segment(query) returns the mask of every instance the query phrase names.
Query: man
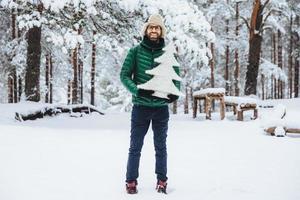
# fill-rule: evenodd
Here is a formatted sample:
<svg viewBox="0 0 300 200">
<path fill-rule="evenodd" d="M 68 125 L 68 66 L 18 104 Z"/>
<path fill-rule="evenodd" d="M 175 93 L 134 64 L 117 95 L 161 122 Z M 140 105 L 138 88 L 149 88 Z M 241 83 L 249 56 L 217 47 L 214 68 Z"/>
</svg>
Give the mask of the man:
<svg viewBox="0 0 300 200">
<path fill-rule="evenodd" d="M 152 96 L 155 91 L 139 89 L 138 90 L 137 85 L 144 83 L 150 80 L 153 76 L 145 73 L 145 71 L 155 67 L 159 64 L 154 62 L 154 59 L 165 53 L 162 50 L 165 45 L 164 40 L 166 29 L 161 16 L 157 14 L 155 15 L 151 15 L 143 27 L 142 33 L 143 35 L 143 39 L 141 43 L 135 47 L 130 49 L 128 54 L 123 64 L 120 75 L 121 80 L 124 85 L 132 94 L 133 108 L 131 116 L 131 130 L 129 154 L 127 163 L 126 184 L 126 189 L 129 194 L 133 194 L 137 193 L 137 182 L 140 157 L 144 139 L 149 127 L 151 121 L 154 135 L 155 156 L 156 160 L 155 167 L 155 171 L 157 178 L 157 191 L 160 192 L 166 193 L 167 181 L 167 153 L 166 142 L 169 116 L 168 103 L 172 103 L 179 97 L 171 94 L 168 95 L 168 99 L 164 99 Z M 177 81 L 173 81 L 178 89 L 180 89 L 180 83 Z M 173 68 L 179 75 L 179 67 L 177 66 Z"/>
</svg>

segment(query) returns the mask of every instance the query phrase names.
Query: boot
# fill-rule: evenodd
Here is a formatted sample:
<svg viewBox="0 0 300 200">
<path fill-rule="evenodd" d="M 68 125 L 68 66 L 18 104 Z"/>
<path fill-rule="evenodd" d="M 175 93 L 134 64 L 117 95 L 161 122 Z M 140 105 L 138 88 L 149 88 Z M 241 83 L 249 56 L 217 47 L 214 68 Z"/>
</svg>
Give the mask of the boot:
<svg viewBox="0 0 300 200">
<path fill-rule="evenodd" d="M 156 189 L 158 193 L 162 193 L 167 194 L 166 190 L 167 188 L 167 181 L 158 180 L 157 184 Z"/>
<path fill-rule="evenodd" d="M 130 181 L 126 183 L 126 190 L 128 194 L 136 194 L 137 192 L 137 181 Z"/>
</svg>

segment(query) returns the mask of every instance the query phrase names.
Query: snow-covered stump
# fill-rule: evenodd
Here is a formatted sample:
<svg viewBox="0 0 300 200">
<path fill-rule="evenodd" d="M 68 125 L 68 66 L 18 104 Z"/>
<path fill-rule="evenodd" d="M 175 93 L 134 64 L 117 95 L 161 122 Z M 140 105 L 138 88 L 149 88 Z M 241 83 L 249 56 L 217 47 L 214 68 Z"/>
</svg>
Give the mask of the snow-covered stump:
<svg viewBox="0 0 300 200">
<path fill-rule="evenodd" d="M 266 116 L 263 120 L 264 126 L 264 131 L 269 134 L 273 136 L 282 137 L 286 135 L 286 133 L 299 133 L 300 135 L 300 124 L 299 119 L 287 119 L 286 116 L 286 108 L 283 104 L 278 104 L 274 109 L 272 112 L 272 115 L 270 115 Z"/>
<path fill-rule="evenodd" d="M 247 97 L 226 96 L 225 97 L 225 105 L 228 106 L 233 107 L 233 111 L 235 116 L 237 113 L 237 120 L 242 121 L 244 120 L 243 113 L 244 111 L 253 110 L 253 117 L 250 119 L 256 119 L 258 116 L 257 103 L 256 99 L 251 98 Z"/>
<path fill-rule="evenodd" d="M 104 113 L 100 111 L 95 107 L 90 105 L 86 105 L 81 104 L 77 105 L 68 105 L 46 106 L 37 110 L 34 110 L 26 112 L 20 113 L 22 112 L 16 112 L 15 115 L 15 119 L 19 121 L 34 120 L 45 117 L 46 116 L 54 116 L 61 113 L 69 113 L 71 117 L 82 117 L 84 112 L 84 114 L 90 114 L 93 112 L 100 113 L 98 114 L 104 115 Z M 79 115 L 74 115 L 74 113 L 79 113 Z"/>
<path fill-rule="evenodd" d="M 278 104 L 274 109 L 272 113 L 272 115 L 265 117 L 262 120 L 264 124 L 264 131 L 269 134 L 273 136 L 277 136 L 281 137 L 285 135 L 287 131 L 285 123 L 284 118 L 286 115 L 286 109 L 284 105 Z"/>
<path fill-rule="evenodd" d="M 220 105 L 220 116 L 222 121 L 225 117 L 225 104 L 224 100 L 225 90 L 224 88 L 207 88 L 199 91 L 194 92 L 193 95 L 193 118 L 196 118 L 197 114 L 198 102 L 199 100 L 199 105 L 201 104 L 201 100 L 204 100 L 204 106 L 206 115 L 206 119 L 211 119 L 211 107 L 213 100 L 215 100 L 219 101 Z"/>
</svg>

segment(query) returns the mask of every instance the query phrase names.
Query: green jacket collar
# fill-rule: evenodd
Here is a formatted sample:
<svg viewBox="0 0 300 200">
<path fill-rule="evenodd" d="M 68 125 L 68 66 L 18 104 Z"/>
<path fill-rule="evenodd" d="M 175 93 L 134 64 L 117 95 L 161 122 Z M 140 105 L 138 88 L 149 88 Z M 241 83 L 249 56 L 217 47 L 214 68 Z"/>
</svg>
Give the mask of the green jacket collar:
<svg viewBox="0 0 300 200">
<path fill-rule="evenodd" d="M 156 42 L 151 41 L 147 36 L 144 36 L 143 41 L 142 39 L 141 45 L 150 50 L 161 50 L 165 45 L 164 39 L 162 38 L 160 38 L 158 43 Z"/>
</svg>

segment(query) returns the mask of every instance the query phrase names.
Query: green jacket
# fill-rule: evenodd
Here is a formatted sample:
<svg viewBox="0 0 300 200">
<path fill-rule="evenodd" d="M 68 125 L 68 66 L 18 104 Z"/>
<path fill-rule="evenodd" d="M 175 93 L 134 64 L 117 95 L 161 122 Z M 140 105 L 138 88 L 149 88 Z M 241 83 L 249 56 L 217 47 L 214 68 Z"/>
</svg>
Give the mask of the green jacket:
<svg viewBox="0 0 300 200">
<path fill-rule="evenodd" d="M 124 62 L 121 70 L 120 77 L 121 81 L 127 89 L 131 92 L 132 96 L 132 100 L 133 104 L 154 107 L 164 106 L 168 104 L 165 99 L 154 97 L 146 97 L 138 96 L 138 90 L 137 85 L 144 83 L 150 80 L 154 76 L 145 73 L 145 71 L 156 67 L 159 63 L 154 62 L 154 59 L 162 55 L 163 53 L 162 49 L 164 45 L 163 39 L 158 45 L 154 46 L 148 40 L 144 38 L 142 42 L 138 45 L 130 49 Z M 179 90 L 180 88 L 180 82 L 173 80 L 174 83 Z M 179 76 L 179 66 L 173 66 L 175 71 Z"/>
</svg>

